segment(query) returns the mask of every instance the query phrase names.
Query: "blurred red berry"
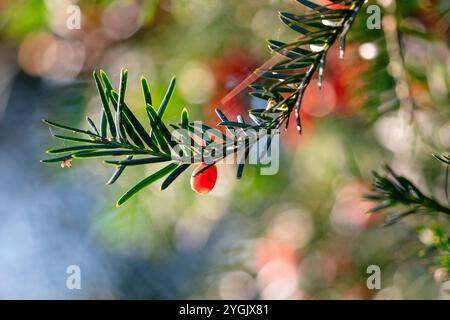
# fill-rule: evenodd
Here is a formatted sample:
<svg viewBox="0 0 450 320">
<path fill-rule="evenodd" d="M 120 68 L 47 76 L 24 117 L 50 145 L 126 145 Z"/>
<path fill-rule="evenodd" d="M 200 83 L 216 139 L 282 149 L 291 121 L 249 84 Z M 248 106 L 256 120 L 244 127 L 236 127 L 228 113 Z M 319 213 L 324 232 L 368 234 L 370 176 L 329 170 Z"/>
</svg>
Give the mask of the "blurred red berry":
<svg viewBox="0 0 450 320">
<path fill-rule="evenodd" d="M 205 113 L 206 123 L 212 125 L 217 125 L 218 119 L 214 111 L 217 106 L 222 110 L 229 119 L 235 120 L 238 115 L 242 115 L 247 113 L 247 107 L 250 103 L 250 97 L 248 94 L 247 85 L 242 92 L 224 102 L 223 99 L 234 89 L 251 74 L 258 64 L 255 58 L 250 54 L 244 51 L 238 51 L 225 54 L 225 55 L 212 61 L 211 64 L 215 77 L 216 85 L 216 91 L 211 99 L 209 104 L 205 105 Z"/>
</svg>

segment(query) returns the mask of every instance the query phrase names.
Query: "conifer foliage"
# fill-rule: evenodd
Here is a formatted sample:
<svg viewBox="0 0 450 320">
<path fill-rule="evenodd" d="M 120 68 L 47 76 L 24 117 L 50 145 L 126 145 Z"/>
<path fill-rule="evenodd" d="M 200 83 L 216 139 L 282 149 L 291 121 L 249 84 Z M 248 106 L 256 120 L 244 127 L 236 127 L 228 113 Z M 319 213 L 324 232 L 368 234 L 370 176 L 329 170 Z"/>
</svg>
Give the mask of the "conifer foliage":
<svg viewBox="0 0 450 320">
<path fill-rule="evenodd" d="M 261 68 L 255 71 L 261 80 L 251 85 L 250 94 L 266 101 L 266 109 L 250 109 L 249 116 L 252 122 L 246 122 L 241 115 L 236 119 L 229 119 L 221 110 L 215 109 L 219 120 L 219 126 L 240 134 L 232 137 L 220 130 L 204 125 L 198 126 L 190 119 L 186 108 L 181 112 L 179 124 L 166 124 L 163 118 L 175 87 L 175 77 L 170 83 L 165 96 L 159 104 L 153 101 L 148 82 L 143 76 L 141 80 L 143 101 L 148 118 L 145 125 L 140 122 L 126 102 L 126 94 L 128 73 L 124 68 L 121 72 L 119 88 L 114 88 L 106 73 L 102 71 L 93 73 L 94 79 L 102 105 L 101 123 L 95 124 L 92 119 L 87 118 L 88 129 L 80 129 L 44 120 L 47 125 L 76 134 L 71 136 L 55 134 L 55 138 L 78 143 L 72 146 L 49 150 L 54 157 L 42 161 L 46 163 L 60 163 L 64 167 L 70 167 L 73 161 L 96 158 L 114 158 L 104 162 L 117 168 L 107 184 L 113 184 L 129 166 L 165 163 L 164 167 L 145 178 L 130 189 L 118 200 L 117 206 L 121 206 L 141 190 L 158 180 L 165 178 L 160 189 L 165 189 L 194 163 L 202 167 L 194 172 L 193 179 L 207 171 L 223 158 L 243 149 L 246 156 L 253 142 L 244 138 L 249 131 L 264 129 L 268 131 L 289 126 L 290 114 L 295 113 L 297 132 L 302 133 L 302 124 L 300 113 L 304 92 L 316 74 L 321 87 L 328 50 L 338 41 L 342 58 L 344 54 L 346 37 L 358 13 L 364 4 L 364 0 L 332 0 L 321 6 L 309 0 L 297 0 L 303 7 L 303 14 L 280 12 L 280 19 L 285 25 L 299 34 L 298 38 L 288 44 L 270 39 L 269 48 L 279 57 L 278 62 L 268 68 Z M 205 154 L 210 146 L 220 147 L 224 152 L 217 155 L 207 154 L 210 160 L 209 164 L 203 165 Z M 172 132 L 179 129 L 186 130 L 189 134 L 188 141 L 173 139 Z M 240 163 L 237 172 L 238 179 L 242 176 L 244 163 Z"/>
</svg>

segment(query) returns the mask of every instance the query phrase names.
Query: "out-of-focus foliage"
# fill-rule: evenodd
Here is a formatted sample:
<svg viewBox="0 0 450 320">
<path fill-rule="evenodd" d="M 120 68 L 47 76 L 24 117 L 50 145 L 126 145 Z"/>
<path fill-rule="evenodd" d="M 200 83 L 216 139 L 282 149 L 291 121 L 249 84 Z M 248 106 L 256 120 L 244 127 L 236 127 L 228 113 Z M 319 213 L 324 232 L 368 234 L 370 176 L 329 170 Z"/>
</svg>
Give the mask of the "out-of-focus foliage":
<svg viewBox="0 0 450 320">
<path fill-rule="evenodd" d="M 375 213 L 394 207 L 403 205 L 408 208 L 406 211 L 398 213 L 394 216 L 390 217 L 390 223 L 396 222 L 400 219 L 412 214 L 415 214 L 419 212 L 425 212 L 434 214 L 441 213 L 450 215 L 450 208 L 443 205 L 433 198 L 425 195 L 410 181 L 406 178 L 402 176 L 398 176 L 388 165 L 386 168 L 387 175 L 384 175 L 374 172 L 374 179 L 373 183 L 376 193 L 370 194 L 366 196 L 366 199 L 380 202 L 380 205 L 370 210 L 371 213 Z"/>
</svg>

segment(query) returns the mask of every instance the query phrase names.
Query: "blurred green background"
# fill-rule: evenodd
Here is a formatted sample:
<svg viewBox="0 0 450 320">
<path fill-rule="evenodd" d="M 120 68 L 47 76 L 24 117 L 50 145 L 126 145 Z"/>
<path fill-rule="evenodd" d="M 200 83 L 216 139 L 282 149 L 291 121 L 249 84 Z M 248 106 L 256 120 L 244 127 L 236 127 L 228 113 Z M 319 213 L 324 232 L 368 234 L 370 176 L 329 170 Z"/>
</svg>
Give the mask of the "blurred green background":
<svg viewBox="0 0 450 320">
<path fill-rule="evenodd" d="M 431 228 L 438 226 L 448 229 L 448 220 L 432 217 L 412 217 L 387 228 L 382 226 L 383 216 L 366 214 L 374 204 L 361 199 L 370 189 L 371 172 L 386 162 L 445 203 L 444 169 L 430 155 L 449 149 L 449 5 L 447 1 L 397 1 L 397 13 L 410 92 L 417 109 L 412 124 L 400 116 L 394 81 L 387 66 L 390 62 L 383 30 L 367 30 L 366 21 L 369 16 L 363 8 L 353 28 L 344 61 L 334 49 L 326 66 L 324 89 L 320 92 L 314 81 L 307 91 L 303 107 L 304 135 L 298 136 L 293 126 L 283 134 L 279 174 L 272 176 L 260 176 L 258 168 L 247 167 L 242 180 L 235 180 L 235 166 L 219 166 L 219 181 L 211 194 L 202 197 L 190 190 L 188 173 L 163 193 L 156 184 L 144 191 L 122 208 L 114 208 L 115 201 L 122 193 L 155 167 L 129 169 L 113 187 L 104 186 L 113 169 L 98 161 L 76 162 L 71 170 L 38 163 L 48 148 L 61 145 L 39 120 L 44 118 L 71 125 L 82 125 L 87 115 L 98 121 L 101 107 L 91 75 L 93 70 L 105 69 L 116 85 L 121 67 L 129 69 L 128 104 L 138 116 L 145 117 L 139 82 L 140 75 L 148 77 L 155 101 L 160 102 L 172 75 L 176 75 L 178 84 L 165 118 L 174 123 L 183 107 L 187 107 L 192 118 L 215 124 L 214 105 L 269 57 L 266 39 L 291 40 L 294 35 L 278 21 L 277 11 L 304 12 L 305 8 L 292 0 L 148 0 L 122 1 L 0 0 L 0 284 L 0 298 L 129 298 L 175 299 L 186 298 L 229 299 L 426 299 L 449 298 L 442 288 L 448 276 L 429 253 Z M 81 266 L 82 290 L 66 289 L 66 267 L 75 264 Z M 222 110 L 230 116 L 262 103 L 244 95 Z M 380 265 L 382 272 L 382 290 L 369 290 L 366 286 L 367 266 Z M 71 30 L 66 27 L 71 3 L 81 8 L 81 30 Z M 385 5 L 389 0 L 366 3 Z"/>
</svg>

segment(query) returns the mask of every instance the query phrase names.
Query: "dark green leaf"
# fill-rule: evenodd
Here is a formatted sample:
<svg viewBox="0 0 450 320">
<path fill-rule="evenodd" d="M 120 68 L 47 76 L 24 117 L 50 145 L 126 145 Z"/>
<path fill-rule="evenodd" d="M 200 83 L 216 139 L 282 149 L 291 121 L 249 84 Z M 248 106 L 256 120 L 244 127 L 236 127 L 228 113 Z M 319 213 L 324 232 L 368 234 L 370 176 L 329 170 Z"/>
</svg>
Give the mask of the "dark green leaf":
<svg viewBox="0 0 450 320">
<path fill-rule="evenodd" d="M 95 71 L 93 73 L 98 92 L 100 96 L 104 112 L 105 112 L 109 126 L 110 132 L 113 138 L 115 138 L 117 134 L 116 131 L 114 120 L 113 116 L 110 109 L 109 104 L 106 93 L 105 92 L 101 83 L 100 79 Z"/>
<path fill-rule="evenodd" d="M 127 83 L 128 73 L 126 69 L 122 69 L 121 71 L 120 80 L 119 92 L 116 110 L 116 130 L 119 134 L 119 137 L 122 142 L 127 142 L 126 137 L 124 133 L 122 125 L 123 111 L 122 112 L 126 89 L 127 87 Z"/>
<path fill-rule="evenodd" d="M 102 111 L 101 124 L 101 136 L 105 138 L 107 137 L 108 120 L 107 119 L 106 113 L 103 109 Z"/>
<path fill-rule="evenodd" d="M 186 108 L 185 107 L 182 111 L 181 116 L 181 126 L 183 129 L 187 129 L 189 124 L 189 116 L 188 112 Z"/>
<path fill-rule="evenodd" d="M 220 109 L 216 108 L 215 111 L 217 115 L 222 122 L 224 121 L 228 121 L 228 119 L 225 115 Z"/>
<path fill-rule="evenodd" d="M 126 166 L 122 165 L 121 165 L 117 167 L 114 173 L 111 177 L 106 184 L 107 185 L 111 185 L 115 183 L 125 170 Z M 133 156 L 128 156 L 127 155 L 126 160 L 130 160 L 133 159 Z"/>
<path fill-rule="evenodd" d="M 102 144 L 90 144 L 86 145 L 82 145 L 66 147 L 58 149 L 48 150 L 47 153 L 50 154 L 60 154 L 68 152 L 84 150 L 96 150 L 105 149 L 118 148 L 118 147 L 114 145 Z"/>
<path fill-rule="evenodd" d="M 243 172 L 245 164 L 243 163 L 242 163 L 238 165 L 237 176 L 236 174 L 237 179 L 241 179 L 242 177 Z"/>
<path fill-rule="evenodd" d="M 174 90 L 176 82 L 176 78 L 174 77 L 172 78 L 167 91 L 160 106 L 158 110 L 158 116 L 162 119 L 163 116 L 167 107 Z M 148 104 L 152 105 L 151 103 Z"/>
<path fill-rule="evenodd" d="M 151 157 L 153 158 L 148 158 L 131 160 L 111 161 L 105 161 L 105 163 L 116 165 L 120 165 L 131 166 L 147 164 L 157 163 L 170 161 L 172 159 L 169 157 Z"/>
<path fill-rule="evenodd" d="M 307 50 L 299 48 L 288 49 L 286 48 L 287 44 L 284 43 L 279 41 L 273 40 L 269 40 L 269 48 L 289 58 L 294 60 L 295 59 L 302 58 L 307 55 L 311 54 L 311 52 Z"/>
<path fill-rule="evenodd" d="M 177 164 L 173 163 L 171 163 L 162 169 L 153 174 L 146 178 L 141 181 L 125 193 L 118 201 L 116 205 L 118 207 L 122 206 L 125 203 L 140 191 L 168 174 L 174 170 L 177 166 Z"/>
<path fill-rule="evenodd" d="M 298 2 L 316 11 L 323 13 L 329 12 L 332 9 L 327 8 L 323 6 L 318 5 L 310 1 L 306 0 L 295 0 Z"/>
<path fill-rule="evenodd" d="M 112 84 L 109 78 L 106 73 L 102 70 L 100 70 L 100 75 L 102 79 L 105 86 L 106 94 L 107 96 L 110 95 L 111 92 L 115 90 L 114 89 Z"/>
<path fill-rule="evenodd" d="M 88 117 L 86 118 L 93 131 L 99 136 L 101 136 L 95 124 L 91 118 Z"/>
<path fill-rule="evenodd" d="M 73 158 L 72 157 L 72 155 L 67 155 L 63 156 L 50 159 L 46 159 L 40 160 L 40 162 L 47 163 L 52 163 L 59 162 Z"/>
<path fill-rule="evenodd" d="M 145 105 L 150 104 L 148 105 L 153 105 L 152 100 L 152 99 L 148 83 L 145 77 L 141 77 L 141 84 L 143 92 Z"/>
<path fill-rule="evenodd" d="M 212 164 L 209 164 L 205 166 L 194 174 L 193 177 L 197 177 L 204 172 L 216 164 L 214 163 L 210 163 Z"/>
<path fill-rule="evenodd" d="M 78 152 L 74 154 L 73 153 L 73 158 L 81 159 L 88 158 L 95 158 L 109 156 L 115 156 L 136 155 L 142 155 L 149 154 L 149 153 L 144 151 L 124 150 L 108 150 L 106 151 L 86 152 Z"/>
<path fill-rule="evenodd" d="M 48 120 L 43 119 L 42 121 L 48 125 L 58 128 L 75 133 L 80 133 L 88 135 L 92 137 L 98 138 L 99 137 L 95 134 L 89 131 L 75 128 L 59 124 L 56 123 Z"/>
<path fill-rule="evenodd" d="M 158 151 L 158 148 L 155 142 L 150 136 L 133 113 L 129 108 L 125 102 L 122 106 L 123 110 L 123 123 L 127 133 L 136 145 L 142 148 L 145 146 L 142 143 L 141 138 L 153 151 Z M 116 104 L 118 100 L 118 96 L 116 92 L 112 92 L 111 97 Z"/>
<path fill-rule="evenodd" d="M 125 103 L 123 103 L 122 108 L 122 133 L 124 137 L 127 134 L 135 145 L 141 148 L 145 148 L 143 143 L 129 119 L 126 115 L 128 109 L 128 108 Z M 110 99 L 111 99 L 114 106 L 116 106 L 118 102 L 118 95 L 115 91 L 111 91 Z M 128 111 L 129 112 L 131 113 L 131 111 Z"/>
<path fill-rule="evenodd" d="M 171 185 L 173 181 L 187 169 L 190 167 L 190 164 L 182 164 L 176 168 L 164 181 L 162 184 L 161 189 L 162 190 L 164 190 Z"/>
<path fill-rule="evenodd" d="M 80 138 L 76 137 L 66 136 L 55 134 L 56 135 L 52 135 L 56 138 L 64 140 L 77 142 L 92 143 L 98 143 L 98 140 L 92 140 Z"/>
<path fill-rule="evenodd" d="M 152 132 L 155 136 L 159 144 L 163 151 L 167 152 L 165 153 L 170 153 L 169 143 L 170 145 L 171 141 L 171 134 L 158 115 L 150 105 L 149 106 L 148 104 L 146 109 L 151 123 L 152 131 Z"/>
</svg>

